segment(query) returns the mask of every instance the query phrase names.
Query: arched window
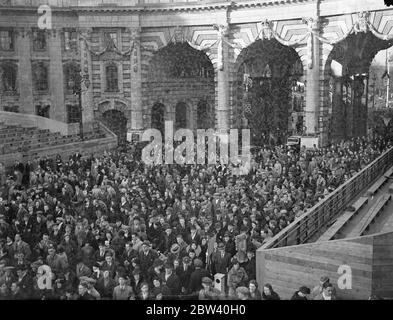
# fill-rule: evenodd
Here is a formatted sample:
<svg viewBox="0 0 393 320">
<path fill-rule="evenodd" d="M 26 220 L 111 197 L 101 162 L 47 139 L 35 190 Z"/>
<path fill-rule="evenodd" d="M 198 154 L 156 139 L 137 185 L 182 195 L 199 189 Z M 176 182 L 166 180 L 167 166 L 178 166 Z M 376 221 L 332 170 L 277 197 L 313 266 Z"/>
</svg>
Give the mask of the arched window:
<svg viewBox="0 0 393 320">
<path fill-rule="evenodd" d="M 175 114 L 176 124 L 175 123 L 176 128 L 187 128 L 187 106 L 185 103 L 181 102 L 179 102 L 176 106 L 175 110 Z"/>
<path fill-rule="evenodd" d="M 16 91 L 16 84 L 17 70 L 16 66 L 7 64 L 2 66 L 2 80 L 3 90 L 6 92 L 12 92 Z"/>
<path fill-rule="evenodd" d="M 198 129 L 209 129 L 214 127 L 214 114 L 208 104 L 206 100 L 200 100 L 197 105 L 197 125 Z"/>
<path fill-rule="evenodd" d="M 153 104 L 151 115 L 151 127 L 159 130 L 162 132 L 164 132 L 164 121 L 165 107 L 163 104 L 157 103 L 154 106 Z"/>
<path fill-rule="evenodd" d="M 48 90 L 48 70 L 44 63 L 40 62 L 35 65 L 33 69 L 33 82 L 35 85 L 35 90 L 40 91 L 44 91 Z"/>
<path fill-rule="evenodd" d="M 118 69 L 116 65 L 115 64 L 111 64 L 106 66 L 106 87 L 107 91 L 112 92 L 118 91 Z"/>
</svg>

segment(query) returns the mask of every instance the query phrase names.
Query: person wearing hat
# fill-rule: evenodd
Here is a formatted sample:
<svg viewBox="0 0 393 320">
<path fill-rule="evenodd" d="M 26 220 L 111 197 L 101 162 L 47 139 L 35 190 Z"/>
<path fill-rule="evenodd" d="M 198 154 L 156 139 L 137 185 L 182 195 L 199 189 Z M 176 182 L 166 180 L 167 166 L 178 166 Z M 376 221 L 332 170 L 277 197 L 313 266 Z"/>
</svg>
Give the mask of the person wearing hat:
<svg viewBox="0 0 393 320">
<path fill-rule="evenodd" d="M 213 274 L 219 273 L 226 274 L 228 273 L 230 265 L 231 259 L 231 255 L 227 252 L 225 251 L 225 247 L 224 243 L 220 242 L 217 247 L 216 251 L 212 253 L 211 258 L 211 270 Z"/>
<path fill-rule="evenodd" d="M 311 300 L 315 299 L 315 297 L 321 294 L 322 294 L 323 290 L 323 285 L 326 283 L 330 283 L 330 279 L 326 276 L 321 276 L 319 283 L 319 284 L 312 289 L 310 294 L 309 297 Z M 335 294 L 335 289 L 334 292 Z"/>
<path fill-rule="evenodd" d="M 191 275 L 194 270 L 194 268 L 191 264 L 191 259 L 187 256 L 186 256 L 182 258 L 182 265 L 177 268 L 176 272 L 179 277 L 181 285 L 181 290 L 183 295 L 187 295 L 188 293 L 190 279 Z"/>
<path fill-rule="evenodd" d="M 143 274 L 146 278 L 148 276 L 148 272 L 149 268 L 153 265 L 154 261 L 159 257 L 157 252 L 151 248 L 151 244 L 149 240 L 145 240 L 142 245 L 142 250 L 139 254 L 140 266 Z"/>
<path fill-rule="evenodd" d="M 333 285 L 329 282 L 324 282 L 323 286 L 322 287 L 322 293 L 318 294 L 314 299 L 315 300 L 337 300 L 337 297 L 335 293 L 335 289 Z"/>
<path fill-rule="evenodd" d="M 163 253 L 165 254 L 169 253 L 172 246 L 172 245 L 176 243 L 176 237 L 173 233 L 172 227 L 168 224 L 165 224 L 163 227 L 164 232 L 165 231 L 162 248 L 163 248 Z"/>
<path fill-rule="evenodd" d="M 240 286 L 244 286 L 246 285 L 248 280 L 248 276 L 246 272 L 243 267 L 240 266 L 240 262 L 235 258 L 233 258 L 232 261 L 233 266 L 230 270 L 227 275 L 227 285 L 229 290 L 228 293 L 229 296 L 234 296 L 235 294 L 235 289 Z"/>
<path fill-rule="evenodd" d="M 171 298 L 176 300 L 181 293 L 181 285 L 179 277 L 174 273 L 174 267 L 172 263 L 166 262 L 164 266 L 165 269 L 164 282 L 171 292 Z"/>
<path fill-rule="evenodd" d="M 97 287 L 96 285 L 97 290 L 100 294 L 102 300 L 108 300 L 112 299 L 113 295 L 113 291 L 117 284 L 115 280 L 114 279 L 110 277 L 110 274 L 108 270 L 102 272 L 102 276 L 97 280 Z"/>
<path fill-rule="evenodd" d="M 134 300 L 135 296 L 134 290 L 133 290 L 132 286 L 126 284 L 126 280 L 125 276 L 121 275 L 118 277 L 118 281 L 119 285 L 114 288 L 113 293 L 113 297 L 112 295 L 113 300 Z"/>
<path fill-rule="evenodd" d="M 188 291 L 190 295 L 191 295 L 195 298 L 197 298 L 200 290 L 203 289 L 202 284 L 202 278 L 207 277 L 211 277 L 211 275 L 208 270 L 204 269 L 203 268 L 203 261 L 198 258 L 197 257 L 194 261 L 194 266 L 195 270 L 191 273 L 190 278 Z"/>
<path fill-rule="evenodd" d="M 95 298 L 91 296 L 88 292 L 88 283 L 81 281 L 78 287 L 78 294 L 76 298 L 76 300 L 95 300 Z"/>
<path fill-rule="evenodd" d="M 220 291 L 218 289 L 214 288 L 212 279 L 208 277 L 203 277 L 201 281 L 203 287 L 199 292 L 198 296 L 198 300 L 220 300 L 222 295 Z"/>
<path fill-rule="evenodd" d="M 308 287 L 304 286 L 302 286 L 294 293 L 291 299 L 292 300 L 308 300 L 307 297 L 309 294 L 310 296 L 311 291 Z"/>
<path fill-rule="evenodd" d="M 24 265 L 20 265 L 16 267 L 17 278 L 17 282 L 20 289 L 20 294 L 23 299 L 27 299 L 31 298 L 32 294 L 33 286 L 33 280 L 31 276 L 28 273 L 27 267 Z"/>
</svg>

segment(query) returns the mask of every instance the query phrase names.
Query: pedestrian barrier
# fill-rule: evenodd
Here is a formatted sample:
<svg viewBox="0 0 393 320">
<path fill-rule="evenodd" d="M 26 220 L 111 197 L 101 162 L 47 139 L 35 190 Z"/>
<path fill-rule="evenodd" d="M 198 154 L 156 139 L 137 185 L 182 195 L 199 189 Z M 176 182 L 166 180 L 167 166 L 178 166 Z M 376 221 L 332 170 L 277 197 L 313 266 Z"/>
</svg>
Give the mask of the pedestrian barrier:
<svg viewBox="0 0 393 320">
<path fill-rule="evenodd" d="M 312 237 L 318 234 L 327 225 L 354 199 L 366 188 L 378 178 L 386 170 L 391 167 L 393 160 L 393 148 L 390 148 L 380 156 L 343 184 L 311 208 L 303 215 L 298 218 L 263 245 L 260 249 L 268 249 L 305 243 Z"/>
<path fill-rule="evenodd" d="M 361 197 L 351 206 L 349 207 L 354 210 L 348 210 L 343 213 L 327 231 L 318 239 L 319 243 L 321 241 L 328 241 L 334 239 L 335 239 L 335 237 L 354 216 L 358 214 L 361 208 L 368 202 L 368 198 L 366 197 Z"/>
</svg>

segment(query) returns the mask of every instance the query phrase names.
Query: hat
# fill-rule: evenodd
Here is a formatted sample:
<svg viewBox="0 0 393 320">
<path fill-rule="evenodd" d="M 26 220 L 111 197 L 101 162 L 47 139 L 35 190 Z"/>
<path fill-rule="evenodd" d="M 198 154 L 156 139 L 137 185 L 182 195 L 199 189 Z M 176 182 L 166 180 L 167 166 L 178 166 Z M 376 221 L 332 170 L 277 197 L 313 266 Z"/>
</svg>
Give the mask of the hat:
<svg viewBox="0 0 393 320">
<path fill-rule="evenodd" d="M 327 276 L 323 276 L 320 278 L 320 282 L 322 283 L 329 282 L 329 278 Z"/>
<path fill-rule="evenodd" d="M 143 240 L 143 245 L 149 246 L 150 248 L 151 244 L 150 241 L 146 240 L 144 242 Z"/>
<path fill-rule="evenodd" d="M 222 242 L 218 244 L 218 249 L 222 249 L 221 250 L 225 249 L 225 247 L 224 242 L 223 244 Z"/>
<path fill-rule="evenodd" d="M 309 288 L 305 286 L 303 286 L 299 288 L 299 291 L 304 294 L 310 294 L 310 292 L 311 292 Z"/>
<path fill-rule="evenodd" d="M 180 251 L 180 246 L 176 243 L 172 245 L 171 248 L 171 253 L 176 254 Z"/>
<path fill-rule="evenodd" d="M 203 277 L 202 279 L 202 283 L 211 284 L 213 281 L 208 277 Z"/>
<path fill-rule="evenodd" d="M 186 257 L 183 257 L 182 261 L 187 264 L 188 264 L 192 261 L 191 260 L 189 257 L 185 256 Z"/>
<path fill-rule="evenodd" d="M 8 266 L 4 267 L 4 270 L 7 271 L 11 271 L 15 269 L 15 267 L 11 266 Z"/>
<path fill-rule="evenodd" d="M 194 266 L 197 267 L 202 267 L 203 265 L 203 264 L 202 260 L 201 260 L 197 258 L 197 259 L 194 260 Z"/>
</svg>

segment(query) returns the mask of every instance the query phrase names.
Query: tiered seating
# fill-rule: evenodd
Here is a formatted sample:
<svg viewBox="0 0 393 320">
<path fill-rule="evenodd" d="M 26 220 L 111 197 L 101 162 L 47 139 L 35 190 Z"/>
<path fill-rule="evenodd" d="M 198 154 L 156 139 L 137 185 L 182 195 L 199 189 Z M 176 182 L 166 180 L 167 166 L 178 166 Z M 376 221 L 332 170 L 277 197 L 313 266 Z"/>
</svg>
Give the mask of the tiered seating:
<svg viewBox="0 0 393 320">
<path fill-rule="evenodd" d="M 335 237 L 344 227 L 360 210 L 368 201 L 368 197 L 361 197 L 351 206 L 339 217 L 337 219 L 333 224 L 318 240 L 319 241 L 328 241 L 334 239 Z"/>
<path fill-rule="evenodd" d="M 373 206 L 372 206 L 356 227 L 349 235 L 349 237 L 357 237 L 363 235 L 363 233 L 367 230 L 377 217 L 383 210 L 383 209 L 388 202 L 391 198 L 390 194 L 386 195 L 384 195 L 380 196 Z"/>
<path fill-rule="evenodd" d="M 383 176 L 380 178 L 368 189 L 367 194 L 369 196 L 374 196 L 375 193 L 384 185 L 387 180 L 388 179 L 384 176 Z"/>
<path fill-rule="evenodd" d="M 24 152 L 51 146 L 73 143 L 80 141 L 79 135 L 62 136 L 59 132 L 54 133 L 49 131 L 48 129 L 41 129 L 33 127 L 24 127 L 12 125 L 4 126 L 0 126 L 0 153 L 4 154 L 16 152 Z M 104 137 L 106 135 L 98 130 L 97 131 L 86 133 L 83 139 L 88 140 L 95 139 Z"/>
</svg>

